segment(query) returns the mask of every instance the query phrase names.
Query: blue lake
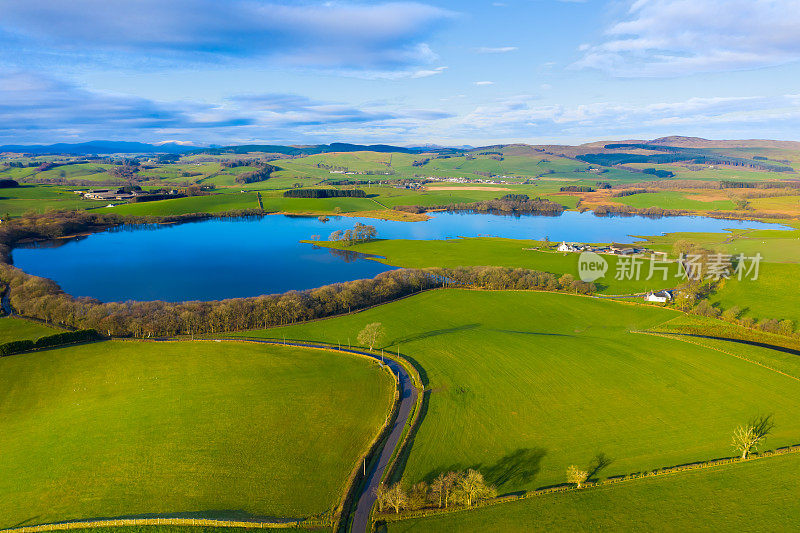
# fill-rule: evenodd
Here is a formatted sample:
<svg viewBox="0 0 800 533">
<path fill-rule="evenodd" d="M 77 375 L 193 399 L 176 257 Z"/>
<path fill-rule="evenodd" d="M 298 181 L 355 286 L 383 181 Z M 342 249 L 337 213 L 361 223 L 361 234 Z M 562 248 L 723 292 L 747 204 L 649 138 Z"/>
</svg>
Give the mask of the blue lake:
<svg viewBox="0 0 800 533">
<path fill-rule="evenodd" d="M 333 231 L 351 228 L 357 222 L 376 226 L 379 238 L 430 239 L 483 236 L 592 242 L 633 242 L 632 235 L 655 235 L 674 232 L 719 232 L 732 228 L 790 229 L 781 225 L 747 221 L 724 220 L 700 217 L 602 217 L 570 211 L 556 217 L 530 216 L 515 217 L 465 213 L 435 213 L 431 220 L 423 222 L 399 222 L 349 217 L 333 217 L 326 223 L 314 218 L 273 215 L 252 219 L 216 219 L 173 225 L 116 229 L 87 236 L 42 243 L 14 249 L 14 264 L 28 273 L 53 279 L 67 292 L 75 296 L 89 296 L 104 301 L 151 300 L 183 301 L 188 300 L 215 300 L 306 289 L 332 283 L 370 277 L 392 268 L 357 254 L 341 254 L 298 242 L 318 236 L 325 241 Z"/>
</svg>

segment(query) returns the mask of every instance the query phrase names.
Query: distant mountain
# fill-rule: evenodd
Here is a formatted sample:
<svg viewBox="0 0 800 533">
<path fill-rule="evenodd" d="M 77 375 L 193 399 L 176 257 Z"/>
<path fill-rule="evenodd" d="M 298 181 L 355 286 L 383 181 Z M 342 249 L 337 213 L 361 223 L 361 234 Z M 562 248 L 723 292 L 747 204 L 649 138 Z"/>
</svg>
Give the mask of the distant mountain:
<svg viewBox="0 0 800 533">
<path fill-rule="evenodd" d="M 645 142 L 645 144 L 688 148 L 697 148 L 701 149 L 710 148 L 767 148 L 797 150 L 800 149 L 800 143 L 793 141 L 782 141 L 762 139 L 726 140 L 712 140 L 696 137 L 670 136 L 660 138 Z"/>
<path fill-rule="evenodd" d="M 8 145 L 0 146 L 0 152 L 21 152 L 35 154 L 72 154 L 76 155 L 99 154 L 128 153 L 181 153 L 197 149 L 197 146 L 188 146 L 182 143 L 170 142 L 159 144 L 152 144 L 122 141 L 102 141 L 98 140 L 81 143 L 60 143 L 48 145 Z"/>
<path fill-rule="evenodd" d="M 344 143 L 330 143 L 332 144 L 287 146 L 281 145 L 238 145 L 210 148 L 200 148 L 192 150 L 197 153 L 218 154 L 228 153 L 241 154 L 252 152 L 261 152 L 294 156 L 300 156 L 334 152 L 352 152 L 361 151 L 384 152 L 419 153 L 423 150 L 381 144 L 375 145 L 363 145 Z"/>
</svg>

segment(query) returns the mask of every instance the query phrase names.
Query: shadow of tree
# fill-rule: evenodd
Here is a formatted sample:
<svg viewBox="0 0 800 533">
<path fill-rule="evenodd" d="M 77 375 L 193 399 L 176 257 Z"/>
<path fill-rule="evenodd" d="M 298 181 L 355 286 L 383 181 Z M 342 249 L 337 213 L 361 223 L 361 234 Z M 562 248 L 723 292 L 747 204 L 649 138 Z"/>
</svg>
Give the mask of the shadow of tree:
<svg viewBox="0 0 800 533">
<path fill-rule="evenodd" d="M 521 448 L 505 456 L 493 465 L 482 469 L 485 479 L 490 483 L 500 488 L 507 485 L 517 485 L 526 484 L 533 480 L 539 473 L 541 469 L 541 462 L 548 452 L 544 448 Z"/>
<path fill-rule="evenodd" d="M 593 459 L 589 465 L 587 480 L 595 480 L 600 473 L 615 461 L 603 452 L 599 452 Z"/>
<path fill-rule="evenodd" d="M 441 329 L 424 332 L 414 335 L 402 338 L 395 339 L 393 342 L 395 344 L 411 342 L 437 336 L 441 335 L 480 328 L 479 327 L 483 324 L 478 323 L 466 324 L 450 328 Z"/>
<path fill-rule="evenodd" d="M 503 487 L 511 488 L 525 484 L 534 480 L 541 470 L 541 463 L 548 451 L 543 448 L 538 447 L 534 448 L 521 448 L 504 456 L 493 465 L 485 466 L 481 463 L 467 465 L 462 463 L 456 463 L 435 469 L 426 474 L 423 479 L 430 484 L 438 475 L 444 472 L 461 472 L 471 469 L 480 471 L 488 483 L 494 485 L 502 491 Z"/>
<path fill-rule="evenodd" d="M 530 331 L 504 330 L 502 329 L 493 329 L 489 331 L 494 331 L 502 333 L 519 334 L 537 336 L 542 336 L 565 337 L 574 337 L 574 335 L 555 333 L 538 332 Z"/>
</svg>

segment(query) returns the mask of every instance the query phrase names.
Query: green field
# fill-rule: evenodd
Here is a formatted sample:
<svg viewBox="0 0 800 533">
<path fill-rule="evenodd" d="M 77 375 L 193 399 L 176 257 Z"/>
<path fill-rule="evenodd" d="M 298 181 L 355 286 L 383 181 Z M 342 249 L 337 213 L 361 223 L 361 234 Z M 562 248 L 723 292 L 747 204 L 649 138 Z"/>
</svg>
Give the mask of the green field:
<svg viewBox="0 0 800 533">
<path fill-rule="evenodd" d="M 0 189 L 0 218 L 7 215 L 18 216 L 32 211 L 41 213 L 53 209 L 83 209 L 105 205 L 109 202 L 87 200 L 83 199 L 71 190 L 62 187 L 46 185 L 35 185 L 27 184 L 19 187 Z"/>
<path fill-rule="evenodd" d="M 793 454 L 750 462 L 639 480 L 627 483 L 574 492 L 552 494 L 466 512 L 460 512 L 428 518 L 389 523 L 388 532 L 440 532 L 604 531 L 791 531 L 797 528 L 796 518 L 800 512 L 800 503 L 796 497 L 796 481 L 800 473 L 800 456 Z"/>
<path fill-rule="evenodd" d="M 566 273 L 578 277 L 578 259 L 580 254 L 535 250 L 543 245 L 542 241 L 496 238 L 462 238 L 445 240 L 381 240 L 350 246 L 324 242 L 315 243 L 324 246 L 328 246 L 380 256 L 380 261 L 391 265 L 409 268 L 474 266 L 500 266 L 531 269 L 549 272 L 559 275 Z M 630 294 L 670 288 L 680 283 L 675 276 L 678 271 L 677 263 L 671 264 L 666 281 L 657 270 L 652 280 L 646 280 L 650 266 L 649 260 L 644 262 L 641 268 L 643 279 L 639 280 L 617 279 L 619 257 L 611 255 L 603 255 L 609 265 L 606 276 L 596 282 L 601 293 L 610 294 Z"/>
<path fill-rule="evenodd" d="M 779 221 L 783 225 L 787 225 L 794 230 L 762 230 L 736 229 L 723 233 L 672 233 L 661 236 L 652 236 L 642 237 L 644 246 L 653 250 L 671 252 L 676 240 L 688 240 L 702 247 L 722 253 L 735 254 L 744 254 L 751 257 L 758 253 L 762 255 L 764 261 L 778 263 L 795 263 L 800 261 L 800 233 L 797 229 L 797 221 Z"/>
<path fill-rule="evenodd" d="M 197 213 L 214 213 L 235 210 L 258 209 L 256 194 L 251 192 L 242 193 L 238 192 L 164 200 L 126 204 L 111 208 L 105 208 L 100 211 L 117 213 L 123 215 L 152 216 L 164 216 Z"/>
<path fill-rule="evenodd" d="M 705 201 L 697 199 L 696 195 L 687 194 L 671 191 L 666 192 L 646 193 L 637 194 L 620 198 L 615 198 L 615 201 L 633 207 L 642 209 L 652 207 L 659 207 L 664 209 L 681 210 L 702 211 L 725 210 L 735 210 L 736 206 L 732 200 L 723 200 Z"/>
<path fill-rule="evenodd" d="M 121 526 L 119 527 L 96 527 L 81 529 L 82 532 L 89 533 L 252 533 L 253 528 L 235 527 L 186 526 Z M 315 529 L 292 528 L 291 533 L 308 533 L 315 532 L 319 533 L 330 530 L 325 528 L 320 529 L 314 528 Z"/>
<path fill-rule="evenodd" d="M 393 396 L 393 381 L 387 373 L 363 359 L 318 351 L 250 344 L 205 342 L 161 343 L 109 341 L 0 358 L 0 502 L 0 527 L 65 520 L 167 513 L 219 518 L 266 517 L 303 517 L 328 511 L 339 503 L 351 471 L 384 420 Z"/>
<path fill-rule="evenodd" d="M 722 286 L 710 299 L 714 303 L 718 303 L 723 310 L 735 305 L 740 307 L 744 312 L 744 316 L 748 316 L 758 319 L 792 319 L 796 325 L 800 323 L 800 306 L 798 302 L 797 281 L 800 277 L 800 264 L 794 263 L 771 263 L 761 262 L 758 280 L 753 280 L 745 277 L 741 280 L 734 278 L 725 281 Z"/>
<path fill-rule="evenodd" d="M 776 412 L 779 426 L 770 442 L 771 447 L 794 443 L 800 430 L 800 384 L 790 378 L 723 353 L 677 340 L 630 333 L 632 329 L 649 328 L 680 315 L 669 310 L 553 293 L 446 290 L 431 292 L 350 316 L 254 333 L 262 336 L 350 342 L 364 324 L 380 320 L 387 328 L 386 350 L 402 352 L 415 360 L 426 376 L 429 402 L 404 472 L 406 482 L 430 479 L 443 470 L 480 468 L 502 493 L 529 489 L 565 482 L 565 468 L 571 464 L 586 465 L 601 451 L 615 460 L 602 475 L 614 475 L 731 455 L 730 434 L 736 426 L 759 412 Z"/>
<path fill-rule="evenodd" d="M 9 317 L 0 318 L 0 344 L 17 340 L 35 340 L 40 337 L 57 333 L 61 331 L 33 321 L 24 319 Z"/>
</svg>

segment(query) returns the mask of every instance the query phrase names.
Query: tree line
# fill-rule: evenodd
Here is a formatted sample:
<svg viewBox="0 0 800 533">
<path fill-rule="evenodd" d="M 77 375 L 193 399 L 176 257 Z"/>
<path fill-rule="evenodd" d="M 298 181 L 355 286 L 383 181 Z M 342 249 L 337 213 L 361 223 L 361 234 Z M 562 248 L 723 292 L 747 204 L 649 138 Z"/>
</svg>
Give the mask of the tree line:
<svg viewBox="0 0 800 533">
<path fill-rule="evenodd" d="M 2 263 L 0 267 L 0 280 L 8 286 L 11 305 L 22 315 L 38 318 L 46 323 L 78 329 L 94 329 L 107 336 L 126 336 L 140 338 L 169 337 L 179 335 L 214 334 L 284 325 L 346 313 L 384 303 L 428 289 L 440 287 L 468 287 L 501 290 L 505 289 L 526 290 L 533 289 L 576 293 L 593 291 L 595 286 L 579 281 L 567 274 L 557 278 L 553 274 L 529 270 L 498 267 L 464 267 L 456 269 L 401 269 L 382 273 L 373 278 L 333 284 L 313 289 L 270 295 L 214 301 L 167 302 L 161 301 L 104 303 L 92 298 L 70 296 L 51 280 L 30 275 L 15 267 Z"/>
<path fill-rule="evenodd" d="M 366 192 L 359 189 L 292 189 L 284 191 L 283 196 L 289 198 L 326 198 L 347 197 L 366 198 Z"/>
<path fill-rule="evenodd" d="M 516 196 L 526 196 L 524 199 L 510 199 L 506 197 L 484 201 L 441 205 L 424 207 L 420 206 L 402 206 L 399 210 L 411 212 L 430 210 L 437 210 L 500 214 L 536 214 L 552 216 L 560 215 L 566 209 L 560 204 L 544 198 L 529 198 L 525 195 L 512 195 Z"/>
<path fill-rule="evenodd" d="M 402 510 L 419 510 L 427 507 L 448 508 L 453 505 L 459 505 L 470 507 L 484 500 L 493 498 L 497 496 L 497 489 L 487 482 L 479 471 L 472 469 L 462 472 L 444 472 L 434 479 L 430 485 L 423 481 L 415 484 L 407 489 L 400 481 L 390 486 L 381 484 L 375 491 L 379 512 L 391 510 L 397 514 Z"/>
</svg>

